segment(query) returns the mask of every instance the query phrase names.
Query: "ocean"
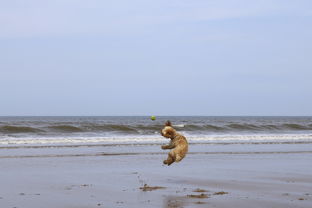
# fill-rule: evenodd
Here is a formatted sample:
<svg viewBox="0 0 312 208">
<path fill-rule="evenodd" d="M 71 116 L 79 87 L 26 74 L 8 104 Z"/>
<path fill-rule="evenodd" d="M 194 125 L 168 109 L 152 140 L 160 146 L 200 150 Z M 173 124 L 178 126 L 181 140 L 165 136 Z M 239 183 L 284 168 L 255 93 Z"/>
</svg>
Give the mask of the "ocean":
<svg viewBox="0 0 312 208">
<path fill-rule="evenodd" d="M 190 143 L 228 143 L 237 142 L 241 143 L 258 142 L 312 142 L 312 117 L 223 117 L 201 116 L 171 116 L 173 117 L 160 116 L 154 121 L 145 116 L 137 116 L 105 117 L 107 116 L 89 117 L 0 117 L 0 146 L 5 147 L 20 145 L 39 145 L 90 144 L 118 144 L 122 143 L 133 144 L 158 144 L 167 141 L 159 134 L 166 120 L 170 120 L 175 128 L 180 132 L 185 135 Z"/>
</svg>

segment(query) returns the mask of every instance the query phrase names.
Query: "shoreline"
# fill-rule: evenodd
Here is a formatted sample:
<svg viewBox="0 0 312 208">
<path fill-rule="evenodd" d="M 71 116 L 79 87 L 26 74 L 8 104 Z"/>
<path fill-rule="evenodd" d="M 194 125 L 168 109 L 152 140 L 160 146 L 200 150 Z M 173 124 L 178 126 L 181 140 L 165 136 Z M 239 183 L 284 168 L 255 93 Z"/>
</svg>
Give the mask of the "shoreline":
<svg viewBox="0 0 312 208">
<path fill-rule="evenodd" d="M 242 154 L 224 154 L 220 151 L 226 149 L 244 150 L 245 145 L 225 145 L 221 146 L 209 145 L 190 145 L 190 152 L 185 159 L 168 167 L 161 164 L 166 157 L 167 151 L 161 151 L 158 146 L 139 146 L 123 148 L 119 146 L 94 148 L 62 148 L 61 153 L 58 148 L 30 149 L 18 149 L 0 150 L 1 155 L 34 155 L 40 152 L 50 151 L 57 154 L 66 152 L 66 154 L 91 153 L 96 154 L 104 151 L 119 152 L 129 152 L 134 151 L 141 154 L 131 155 L 106 155 L 63 157 L 50 157 L 0 158 L 1 165 L 0 180 L 0 207 L 32 208 L 52 207 L 65 208 L 126 207 L 158 207 L 170 208 L 185 207 L 236 207 L 247 208 L 251 207 L 300 208 L 310 208 L 312 204 L 312 168 L 310 164 L 312 159 L 312 154 L 299 152 L 295 154 L 289 150 L 294 149 L 311 149 L 310 144 L 305 144 L 301 147 L 286 145 L 254 145 L 252 149 L 254 153 L 262 148 L 283 151 L 285 153 L 275 154 L 268 152 L 261 154 L 254 154 L 249 151 Z M 152 149 L 156 154 L 148 154 Z M 204 192 L 197 192 L 198 188 Z"/>
</svg>

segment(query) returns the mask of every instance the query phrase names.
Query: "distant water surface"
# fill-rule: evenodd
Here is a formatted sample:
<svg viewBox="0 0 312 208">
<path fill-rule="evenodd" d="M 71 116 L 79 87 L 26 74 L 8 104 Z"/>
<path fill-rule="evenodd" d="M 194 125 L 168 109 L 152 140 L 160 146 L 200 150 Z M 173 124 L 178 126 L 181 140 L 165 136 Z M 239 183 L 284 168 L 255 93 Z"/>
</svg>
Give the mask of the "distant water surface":
<svg viewBox="0 0 312 208">
<path fill-rule="evenodd" d="M 131 116 L 127 117 L 0 117 L 0 145 L 29 144 L 56 143 L 125 143 L 150 142 L 152 143 L 159 142 L 162 138 L 159 133 L 162 128 L 165 121 L 170 119 L 176 129 L 185 135 L 192 142 L 198 142 L 209 141 L 213 142 L 226 141 L 257 141 L 261 140 L 274 141 L 291 141 L 295 140 L 306 141 L 312 141 L 312 117 L 198 117 L 187 117 L 183 116 L 179 117 L 157 117 L 156 121 L 152 121 L 149 117 L 144 117 Z"/>
</svg>

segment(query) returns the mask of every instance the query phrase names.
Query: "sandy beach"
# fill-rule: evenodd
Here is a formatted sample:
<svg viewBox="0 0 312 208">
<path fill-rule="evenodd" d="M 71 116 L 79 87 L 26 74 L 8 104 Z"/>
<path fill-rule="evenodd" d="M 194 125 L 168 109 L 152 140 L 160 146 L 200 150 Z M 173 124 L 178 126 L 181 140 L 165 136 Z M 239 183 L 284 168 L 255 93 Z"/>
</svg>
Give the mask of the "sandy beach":
<svg viewBox="0 0 312 208">
<path fill-rule="evenodd" d="M 52 208 L 132 207 L 166 207 L 170 208 L 185 207 L 246 207 L 307 208 L 312 206 L 312 168 L 311 164 L 312 154 L 312 143 L 306 142 L 301 144 L 278 143 L 274 144 L 256 143 L 248 146 L 239 144 L 190 144 L 190 152 L 182 162 L 173 164 L 169 167 L 161 164 L 166 155 L 166 151 L 160 150 L 159 144 L 117 145 L 70 145 L 37 147 L 33 146 L 14 146 L 2 148 L 0 158 L 1 167 L 0 178 L 0 208 L 39 208 L 43 207 Z"/>
</svg>

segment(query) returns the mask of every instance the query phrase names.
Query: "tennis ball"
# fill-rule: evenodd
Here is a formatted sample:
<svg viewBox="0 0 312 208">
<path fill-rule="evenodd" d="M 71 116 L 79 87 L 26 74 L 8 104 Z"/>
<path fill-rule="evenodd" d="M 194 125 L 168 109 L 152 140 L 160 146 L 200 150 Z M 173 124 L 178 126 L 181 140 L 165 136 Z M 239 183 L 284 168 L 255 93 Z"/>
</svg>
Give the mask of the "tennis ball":
<svg viewBox="0 0 312 208">
<path fill-rule="evenodd" d="M 155 119 L 156 121 L 156 116 L 151 116 L 150 119 L 154 121 Z"/>
</svg>

